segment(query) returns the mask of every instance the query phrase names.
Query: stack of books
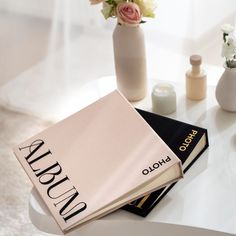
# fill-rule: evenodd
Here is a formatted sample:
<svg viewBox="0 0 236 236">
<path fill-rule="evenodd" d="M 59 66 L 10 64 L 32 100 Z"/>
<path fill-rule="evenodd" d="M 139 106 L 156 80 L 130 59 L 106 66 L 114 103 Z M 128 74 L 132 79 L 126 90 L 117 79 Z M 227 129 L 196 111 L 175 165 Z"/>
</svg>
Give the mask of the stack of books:
<svg viewBox="0 0 236 236">
<path fill-rule="evenodd" d="M 183 174 L 208 146 L 207 133 L 205 129 L 183 123 L 140 110 L 135 110 L 129 102 L 116 90 L 101 99 L 15 147 L 13 151 L 63 232 L 67 232 L 122 207 L 127 210 L 143 216 L 147 214 L 177 181 L 182 178 Z"/>
</svg>

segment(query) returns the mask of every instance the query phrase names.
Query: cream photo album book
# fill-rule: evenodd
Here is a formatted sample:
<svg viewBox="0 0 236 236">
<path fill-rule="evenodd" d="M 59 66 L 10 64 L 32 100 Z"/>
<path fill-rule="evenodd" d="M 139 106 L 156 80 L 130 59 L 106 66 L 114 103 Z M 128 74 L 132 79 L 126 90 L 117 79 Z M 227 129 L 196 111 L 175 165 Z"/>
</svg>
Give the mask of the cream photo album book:
<svg viewBox="0 0 236 236">
<path fill-rule="evenodd" d="M 130 202 L 176 181 L 183 177 L 181 162 L 174 153 L 148 124 L 119 91 L 115 90 L 88 106 L 15 147 L 14 152 L 18 160 L 24 169 L 59 226 L 64 233 L 116 210 Z"/>
</svg>

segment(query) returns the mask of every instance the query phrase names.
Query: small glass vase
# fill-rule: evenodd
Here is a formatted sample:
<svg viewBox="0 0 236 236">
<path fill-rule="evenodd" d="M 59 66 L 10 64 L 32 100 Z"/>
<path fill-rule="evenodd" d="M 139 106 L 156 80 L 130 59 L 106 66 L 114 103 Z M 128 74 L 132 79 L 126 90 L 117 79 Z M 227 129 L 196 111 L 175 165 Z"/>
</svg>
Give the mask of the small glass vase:
<svg viewBox="0 0 236 236">
<path fill-rule="evenodd" d="M 143 31 L 139 25 L 133 27 L 117 24 L 114 30 L 113 35 L 113 39 L 114 59 L 115 65 L 117 86 L 124 96 L 130 101 L 137 101 L 142 99 L 145 97 L 147 90 L 147 80 L 146 63 L 145 44 L 144 35 Z"/>
<path fill-rule="evenodd" d="M 222 75 L 216 87 L 216 93 L 215 91 L 216 99 L 217 101 L 222 108 L 223 110 L 231 112 L 236 112 L 236 68 L 229 68 L 225 66 L 225 70 Z"/>
</svg>

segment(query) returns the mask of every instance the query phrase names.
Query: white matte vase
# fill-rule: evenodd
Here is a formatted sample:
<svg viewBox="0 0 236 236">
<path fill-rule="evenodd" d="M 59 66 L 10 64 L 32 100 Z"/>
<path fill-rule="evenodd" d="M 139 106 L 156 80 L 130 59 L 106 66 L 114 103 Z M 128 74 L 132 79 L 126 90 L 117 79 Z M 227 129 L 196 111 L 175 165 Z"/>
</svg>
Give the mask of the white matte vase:
<svg viewBox="0 0 236 236">
<path fill-rule="evenodd" d="M 225 67 L 225 70 L 220 79 L 216 87 L 216 97 L 217 101 L 222 108 L 223 109 L 230 112 L 236 112 L 236 68 L 231 68 Z"/>
<path fill-rule="evenodd" d="M 146 61 L 145 46 L 144 35 L 143 31 L 139 25 L 133 27 L 121 25 L 117 24 L 117 25 L 113 33 L 113 38 L 114 58 L 116 74 L 117 86 L 124 96 L 130 101 L 137 101 L 142 99 L 145 97 L 147 89 L 147 84 Z"/>
</svg>

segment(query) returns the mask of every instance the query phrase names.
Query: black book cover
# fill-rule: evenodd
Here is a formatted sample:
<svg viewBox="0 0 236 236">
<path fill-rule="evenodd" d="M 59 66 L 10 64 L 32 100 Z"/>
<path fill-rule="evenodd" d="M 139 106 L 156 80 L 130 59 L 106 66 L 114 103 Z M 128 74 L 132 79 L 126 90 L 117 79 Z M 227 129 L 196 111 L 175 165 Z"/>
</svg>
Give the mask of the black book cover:
<svg viewBox="0 0 236 236">
<path fill-rule="evenodd" d="M 139 113 L 145 120 L 153 129 L 165 142 L 179 158 L 182 162 L 183 168 L 184 174 L 200 156 L 207 148 L 209 145 L 208 141 L 207 130 L 193 125 L 162 116 L 149 112 L 138 109 L 136 109 Z M 123 209 L 133 213 L 144 217 L 148 215 L 149 213 L 167 193 L 176 183 L 158 190 L 146 196 L 128 204 L 121 209 Z"/>
</svg>

